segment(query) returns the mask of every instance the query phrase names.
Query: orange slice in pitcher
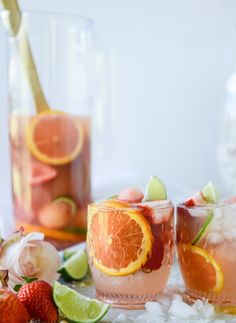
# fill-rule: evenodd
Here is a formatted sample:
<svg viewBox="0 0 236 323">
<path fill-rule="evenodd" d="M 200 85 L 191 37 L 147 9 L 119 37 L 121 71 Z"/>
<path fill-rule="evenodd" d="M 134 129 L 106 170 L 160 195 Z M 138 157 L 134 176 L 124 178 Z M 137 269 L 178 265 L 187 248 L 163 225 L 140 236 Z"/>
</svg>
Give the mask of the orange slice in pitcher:
<svg viewBox="0 0 236 323">
<path fill-rule="evenodd" d="M 74 118 L 68 115 L 58 111 L 47 111 L 49 112 L 44 112 L 32 118 L 29 123 L 26 130 L 26 139 L 28 147 L 34 157 L 44 163 L 54 165 L 62 165 L 68 163 L 77 157 L 83 147 L 84 137 L 82 126 L 74 120 Z"/>
<path fill-rule="evenodd" d="M 93 260 L 94 265 L 101 271 L 112 276 L 122 276 L 131 274 L 140 269 L 147 259 L 152 247 L 153 238 L 150 227 L 148 223 L 139 210 L 135 210 L 131 208 L 124 209 L 125 204 L 121 203 L 120 208 L 117 204 L 115 208 L 104 205 L 104 210 L 97 210 L 96 206 L 91 206 L 89 209 L 88 220 L 88 230 L 87 239 L 90 255 Z"/>
<path fill-rule="evenodd" d="M 221 291 L 223 287 L 224 281 L 224 276 L 222 270 L 220 266 L 208 252 L 200 247 L 187 244 L 178 244 L 178 254 L 179 262 L 182 274 L 187 288 L 200 291 L 217 293 Z"/>
</svg>

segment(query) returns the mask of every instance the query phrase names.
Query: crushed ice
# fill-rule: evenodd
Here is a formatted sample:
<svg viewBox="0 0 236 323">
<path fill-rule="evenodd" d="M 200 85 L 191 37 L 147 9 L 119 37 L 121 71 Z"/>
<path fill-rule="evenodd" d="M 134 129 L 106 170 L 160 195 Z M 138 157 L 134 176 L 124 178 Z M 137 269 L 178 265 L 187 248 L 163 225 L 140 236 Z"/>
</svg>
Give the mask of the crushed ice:
<svg viewBox="0 0 236 323">
<path fill-rule="evenodd" d="M 147 302 L 145 305 L 145 311 L 138 315 L 131 317 L 122 313 L 117 316 L 116 317 L 113 322 L 119 323 L 124 322 L 129 323 L 133 322 L 142 323 L 152 323 L 167 322 L 184 323 L 189 322 L 208 323 L 212 322 L 217 323 L 222 323 L 227 322 L 222 318 L 216 319 L 214 310 L 214 306 L 206 302 L 199 300 L 197 300 L 194 304 L 190 305 L 184 302 L 181 296 L 177 294 L 172 295 L 164 295 L 159 298 L 158 302 Z"/>
</svg>

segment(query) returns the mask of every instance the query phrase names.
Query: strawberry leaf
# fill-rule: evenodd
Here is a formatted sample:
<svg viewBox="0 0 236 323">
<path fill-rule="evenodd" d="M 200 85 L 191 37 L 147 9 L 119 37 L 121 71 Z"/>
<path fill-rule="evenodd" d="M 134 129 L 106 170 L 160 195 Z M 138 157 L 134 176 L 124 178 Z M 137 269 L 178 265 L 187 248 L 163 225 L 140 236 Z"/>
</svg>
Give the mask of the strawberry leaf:
<svg viewBox="0 0 236 323">
<path fill-rule="evenodd" d="M 37 280 L 38 278 L 37 277 L 33 277 L 21 276 L 22 280 L 23 278 L 26 283 L 27 284 Z"/>
<path fill-rule="evenodd" d="M 18 292 L 22 286 L 22 284 L 19 284 L 15 285 L 16 286 L 12 289 L 16 292 Z"/>
</svg>

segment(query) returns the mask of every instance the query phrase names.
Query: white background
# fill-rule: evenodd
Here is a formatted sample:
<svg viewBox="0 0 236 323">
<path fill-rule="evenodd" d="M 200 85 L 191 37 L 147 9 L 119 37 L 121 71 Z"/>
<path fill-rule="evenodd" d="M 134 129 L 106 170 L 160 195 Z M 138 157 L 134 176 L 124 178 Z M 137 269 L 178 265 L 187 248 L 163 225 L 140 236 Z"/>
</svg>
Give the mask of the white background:
<svg viewBox="0 0 236 323">
<path fill-rule="evenodd" d="M 139 184 L 152 173 L 161 177 L 168 187 L 199 189 L 210 180 L 216 183 L 223 192 L 225 183 L 221 182 L 217 166 L 216 150 L 219 142 L 219 128 L 221 121 L 225 96 L 225 84 L 228 77 L 233 71 L 236 64 L 236 2 L 232 0 L 95 0 L 20 0 L 21 9 L 32 10 L 54 11 L 88 16 L 95 19 L 101 43 L 109 52 L 108 64 L 111 71 L 110 91 L 111 95 L 110 110 L 111 126 L 104 135 L 110 142 L 110 149 L 104 152 L 104 163 L 96 166 L 94 175 L 104 180 L 104 185 L 110 185 L 113 177 L 117 181 L 132 184 Z M 7 126 L 6 50 L 5 35 L 1 27 L 0 32 L 0 105 L 1 109 L 0 128 L 0 145 L 1 149 L 0 168 L 0 194 L 2 202 L 10 201 L 9 168 Z"/>
</svg>

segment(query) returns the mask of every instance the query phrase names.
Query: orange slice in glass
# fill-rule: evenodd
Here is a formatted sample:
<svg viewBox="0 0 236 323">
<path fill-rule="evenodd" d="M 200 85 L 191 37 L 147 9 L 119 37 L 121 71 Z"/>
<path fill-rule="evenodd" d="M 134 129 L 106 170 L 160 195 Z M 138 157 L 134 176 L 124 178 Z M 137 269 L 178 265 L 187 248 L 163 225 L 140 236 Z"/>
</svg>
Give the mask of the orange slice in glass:
<svg viewBox="0 0 236 323">
<path fill-rule="evenodd" d="M 150 226 L 147 221 L 139 210 L 132 209 L 131 207 L 124 208 L 125 204 L 123 203 L 117 203 L 113 201 L 104 204 L 104 209 L 100 207 L 96 207 L 96 204 L 89 207 L 88 218 L 88 229 L 87 240 L 89 252 L 95 266 L 101 271 L 109 275 L 116 276 L 122 276 L 131 274 L 140 269 L 147 259 L 152 247 L 153 238 Z"/>
<path fill-rule="evenodd" d="M 26 130 L 26 139 L 28 147 L 34 157 L 44 163 L 54 165 L 62 165 L 70 162 L 78 156 L 83 146 L 84 138 L 83 130 L 81 125 L 73 119 L 73 117 L 58 111 L 52 111 L 48 112 L 45 112 L 35 116 L 30 120 Z"/>
<path fill-rule="evenodd" d="M 199 247 L 188 244 L 181 244 L 181 242 L 178 246 L 178 257 L 181 271 L 187 288 L 199 291 L 219 293 L 222 290 L 224 282 L 224 276 L 221 267 L 207 251 Z"/>
</svg>

